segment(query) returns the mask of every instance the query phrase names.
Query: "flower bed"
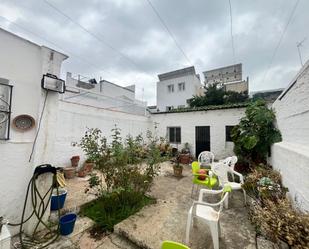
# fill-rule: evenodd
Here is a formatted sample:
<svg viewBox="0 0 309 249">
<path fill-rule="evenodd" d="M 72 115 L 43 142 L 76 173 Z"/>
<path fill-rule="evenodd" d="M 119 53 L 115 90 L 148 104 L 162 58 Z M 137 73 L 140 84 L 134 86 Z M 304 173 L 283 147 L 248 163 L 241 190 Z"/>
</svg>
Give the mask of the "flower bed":
<svg viewBox="0 0 309 249">
<path fill-rule="evenodd" d="M 276 243 L 283 241 L 294 248 L 309 248 L 309 214 L 305 214 L 295 209 L 290 201 L 286 196 L 287 189 L 282 185 L 280 173 L 272 169 L 268 166 L 260 165 L 247 175 L 243 187 L 246 191 L 254 200 L 251 206 L 251 215 L 252 221 L 256 226 L 258 234 L 259 233 Z"/>
</svg>

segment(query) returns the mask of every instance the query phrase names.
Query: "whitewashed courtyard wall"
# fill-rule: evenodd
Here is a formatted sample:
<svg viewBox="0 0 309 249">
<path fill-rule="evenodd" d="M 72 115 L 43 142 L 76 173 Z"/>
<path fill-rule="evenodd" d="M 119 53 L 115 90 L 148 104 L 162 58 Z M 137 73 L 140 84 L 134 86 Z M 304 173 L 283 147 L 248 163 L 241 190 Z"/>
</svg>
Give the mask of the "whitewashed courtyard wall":
<svg viewBox="0 0 309 249">
<path fill-rule="evenodd" d="M 280 97 L 274 102 L 273 107 L 276 113 L 277 125 L 282 134 L 282 142 L 277 143 L 272 146 L 270 162 L 274 168 L 280 171 L 282 175 L 284 185 L 289 188 L 289 194 L 298 206 L 299 205 L 302 209 L 309 211 L 309 63 L 308 61 L 292 82 L 293 86 L 288 90 L 289 87 L 283 92 L 280 101 Z"/>
<path fill-rule="evenodd" d="M 136 136 L 141 134 L 145 137 L 147 130 L 153 131 L 153 126 L 150 117 L 125 113 L 123 112 L 107 110 L 105 109 L 82 104 L 60 101 L 58 116 L 58 124 L 55 145 L 55 154 L 53 164 L 62 167 L 70 166 L 70 158 L 74 155 L 80 155 L 82 162 L 85 158 L 84 154 L 79 146 L 77 146 L 85 132 L 87 128 L 97 128 L 101 129 L 103 135 L 110 141 L 111 137 L 111 129 L 115 128 L 115 123 L 119 129 L 120 127 L 123 140 L 128 135 Z"/>
<path fill-rule="evenodd" d="M 210 126 L 210 149 L 215 155 L 216 159 L 220 159 L 234 154 L 233 151 L 233 142 L 226 142 L 225 126 L 230 126 L 237 125 L 242 117 L 244 116 L 245 110 L 244 108 L 232 108 L 228 109 L 188 112 L 152 114 L 152 118 L 158 128 L 158 136 L 167 137 L 167 127 L 181 127 L 181 143 L 178 148 L 181 149 L 186 142 L 192 147 L 192 154 L 195 154 L 195 126 Z M 176 143 L 171 145 L 177 147 Z"/>
</svg>

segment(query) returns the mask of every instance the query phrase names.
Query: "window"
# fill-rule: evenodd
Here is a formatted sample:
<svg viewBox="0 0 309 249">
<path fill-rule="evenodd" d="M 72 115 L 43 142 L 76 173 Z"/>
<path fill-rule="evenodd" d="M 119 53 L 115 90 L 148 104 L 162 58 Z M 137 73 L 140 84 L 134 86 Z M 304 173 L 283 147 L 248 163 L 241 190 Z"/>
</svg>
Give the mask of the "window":
<svg viewBox="0 0 309 249">
<path fill-rule="evenodd" d="M 231 133 L 231 132 L 234 127 L 235 126 L 227 126 L 225 127 L 226 133 L 226 142 L 232 142 Z"/>
<path fill-rule="evenodd" d="M 12 94 L 12 90 L 13 86 L 9 84 L 9 80 L 2 78 L 0 78 L 0 140 L 8 140 L 10 137 L 10 124 L 11 110 Z"/>
<path fill-rule="evenodd" d="M 170 93 L 174 92 L 174 85 L 172 84 L 167 86 L 168 88 L 168 92 Z"/>
<path fill-rule="evenodd" d="M 172 143 L 181 143 L 181 128 L 179 127 L 168 127 L 168 134 L 169 142 Z"/>
<path fill-rule="evenodd" d="M 185 91 L 185 82 L 180 82 L 182 83 L 178 83 L 178 91 Z"/>
<path fill-rule="evenodd" d="M 173 106 L 166 106 L 166 111 L 169 111 L 173 109 Z"/>
</svg>

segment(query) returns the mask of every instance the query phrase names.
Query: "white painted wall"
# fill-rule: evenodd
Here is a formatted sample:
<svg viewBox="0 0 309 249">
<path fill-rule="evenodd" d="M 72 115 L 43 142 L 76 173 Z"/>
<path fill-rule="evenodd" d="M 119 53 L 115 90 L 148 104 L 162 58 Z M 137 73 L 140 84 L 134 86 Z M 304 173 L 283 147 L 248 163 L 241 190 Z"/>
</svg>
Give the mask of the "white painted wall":
<svg viewBox="0 0 309 249">
<path fill-rule="evenodd" d="M 48 48 L 39 46 L 4 30 L 0 28 L 0 52 L 1 56 L 0 65 L 0 77 L 5 78 L 9 80 L 9 84 L 13 85 L 12 108 L 11 121 L 18 115 L 23 114 L 29 114 L 38 122 L 39 115 L 42 105 L 45 91 L 41 89 L 41 79 L 43 74 L 47 72 L 59 75 L 62 61 L 67 57 Z M 50 130 L 50 134 L 39 133 L 36 153 L 34 155 L 30 163 L 28 162 L 31 149 L 37 127 L 27 132 L 20 132 L 15 130 L 11 127 L 10 135 L 11 139 L 7 141 L 0 141 L 1 174 L 0 187 L 1 192 L 0 197 L 0 216 L 4 216 L 12 222 L 19 222 L 28 182 L 33 173 L 34 167 L 39 164 L 47 162 L 52 151 L 52 146 L 47 141 L 54 136 L 53 131 L 53 120 L 49 124 Z M 58 93 L 51 93 L 46 103 L 46 114 L 43 118 L 42 127 L 46 127 L 47 122 L 46 118 L 48 114 L 52 120 L 54 114 L 52 106 L 58 102 Z M 10 228 L 12 234 L 16 233 L 16 229 Z M 51 61 L 51 53 L 55 53 Z"/>
<path fill-rule="evenodd" d="M 181 127 L 181 145 L 178 145 L 180 150 L 187 141 L 192 149 L 192 154 L 195 155 L 195 126 L 210 126 L 210 146 L 211 150 L 215 155 L 216 159 L 220 159 L 228 156 L 233 155 L 233 142 L 226 142 L 225 126 L 230 125 L 237 125 L 239 121 L 244 115 L 245 108 L 230 108 L 232 109 L 227 109 L 203 111 L 192 112 L 170 113 L 162 113 L 152 114 L 153 121 L 157 123 L 158 129 L 158 135 L 163 137 L 167 137 L 167 127 L 172 127 L 174 126 Z M 173 146 L 178 147 L 174 143 Z"/>
<path fill-rule="evenodd" d="M 152 130 L 153 126 L 150 117 L 140 115 L 136 115 L 120 112 L 108 110 L 101 108 L 91 107 L 86 105 L 61 101 L 59 107 L 57 131 L 55 145 L 55 155 L 52 163 L 58 166 L 63 167 L 70 166 L 70 158 L 74 155 L 80 155 L 82 162 L 85 158 L 84 154 L 79 146 L 75 146 L 76 143 L 79 143 L 87 128 L 99 128 L 109 141 L 111 138 L 111 129 L 113 129 L 115 124 L 120 128 L 122 137 L 124 138 L 129 134 L 136 136 L 142 133 L 145 138 L 147 129 Z"/>
<path fill-rule="evenodd" d="M 280 101 L 280 97 L 274 102 L 273 107 L 276 113 L 277 125 L 282 134 L 282 142 L 274 144 L 272 147 L 270 162 L 274 168 L 279 170 L 282 175 L 284 185 L 289 188 L 289 193 L 293 200 L 303 209 L 309 211 L 309 60 L 300 71 L 291 83 L 297 82 L 288 90 L 289 86 L 282 94 L 282 98 Z"/>
<path fill-rule="evenodd" d="M 201 85 L 200 80 L 195 74 L 191 74 L 193 75 L 188 75 L 157 82 L 157 108 L 161 111 L 166 111 L 166 106 L 172 106 L 176 108 L 181 105 L 188 106 L 187 99 L 189 99 L 200 92 Z M 178 87 L 178 83 L 182 83 L 180 82 L 185 82 L 185 91 L 179 91 Z M 172 84 L 174 85 L 174 92 L 168 92 L 168 85 Z"/>
</svg>

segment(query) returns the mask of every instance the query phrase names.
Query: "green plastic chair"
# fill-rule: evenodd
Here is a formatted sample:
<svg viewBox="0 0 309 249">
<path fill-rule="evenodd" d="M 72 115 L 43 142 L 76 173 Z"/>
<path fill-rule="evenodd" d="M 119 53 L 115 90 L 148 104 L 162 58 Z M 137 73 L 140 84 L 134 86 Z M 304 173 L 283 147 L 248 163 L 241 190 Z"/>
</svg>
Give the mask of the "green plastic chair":
<svg viewBox="0 0 309 249">
<path fill-rule="evenodd" d="M 185 245 L 183 245 L 183 244 L 171 241 L 163 241 L 161 248 L 162 249 L 191 249 Z"/>
<path fill-rule="evenodd" d="M 213 177 L 206 176 L 206 179 L 204 180 L 197 179 L 200 177 L 198 176 L 203 176 L 197 172 L 201 169 L 200 166 L 199 162 L 195 161 L 191 163 L 193 178 L 192 182 L 193 182 L 191 193 L 191 197 L 193 196 L 194 188 L 194 186 L 204 186 L 204 187 L 212 189 L 216 184 L 217 186 L 217 178 L 213 176 Z"/>
</svg>

